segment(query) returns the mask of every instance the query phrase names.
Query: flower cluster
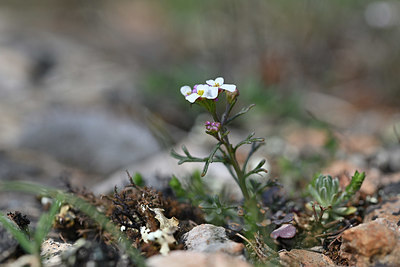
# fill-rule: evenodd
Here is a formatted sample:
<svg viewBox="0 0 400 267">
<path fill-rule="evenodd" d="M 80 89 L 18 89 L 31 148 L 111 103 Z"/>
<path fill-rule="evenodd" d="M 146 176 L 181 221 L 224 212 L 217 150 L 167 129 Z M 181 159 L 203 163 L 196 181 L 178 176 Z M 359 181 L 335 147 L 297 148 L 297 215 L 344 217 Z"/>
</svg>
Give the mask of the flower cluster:
<svg viewBox="0 0 400 267">
<path fill-rule="evenodd" d="M 209 99 L 216 100 L 218 96 L 221 91 L 225 90 L 229 92 L 233 92 L 236 91 L 236 85 L 230 84 L 225 84 L 223 77 L 219 77 L 214 80 L 207 80 L 205 84 L 201 84 L 195 85 L 193 89 L 187 85 L 180 88 L 181 94 L 185 96 L 185 99 L 191 103 L 193 103 L 198 99 Z"/>
<path fill-rule="evenodd" d="M 221 124 L 220 122 L 214 122 L 206 121 L 205 125 L 206 127 L 206 132 L 210 134 L 215 134 L 220 130 Z"/>
</svg>

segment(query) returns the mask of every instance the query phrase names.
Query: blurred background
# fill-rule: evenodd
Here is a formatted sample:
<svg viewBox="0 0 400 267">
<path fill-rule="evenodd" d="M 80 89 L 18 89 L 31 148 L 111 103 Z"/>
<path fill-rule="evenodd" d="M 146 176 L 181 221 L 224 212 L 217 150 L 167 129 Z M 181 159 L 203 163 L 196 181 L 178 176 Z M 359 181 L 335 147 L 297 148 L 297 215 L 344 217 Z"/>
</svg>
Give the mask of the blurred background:
<svg viewBox="0 0 400 267">
<path fill-rule="evenodd" d="M 170 161 L 168 152 L 172 146 L 186 143 L 200 150 L 213 142 L 204 137 L 202 110 L 196 106 L 191 107 L 179 92 L 179 88 L 223 76 L 226 82 L 236 84 L 240 92 L 239 108 L 255 103 L 256 107 L 234 125 L 233 135 L 243 139 L 251 130 L 266 138 L 267 144 L 259 155 L 268 158 L 269 175 L 294 188 L 304 185 L 313 175 L 335 158 L 350 159 L 357 163 L 374 156 L 381 147 L 389 148 L 399 142 L 400 120 L 400 3 L 396 1 L 343 0 L 329 1 L 205 0 L 201 1 L 179 0 L 129 0 L 123 1 L 89 0 L 83 1 L 73 0 L 2 1 L 0 5 L 0 180 L 30 180 L 59 186 L 59 177 L 70 177 L 76 185 L 84 185 L 101 192 L 112 190 L 117 181 L 126 180 L 125 170 L 140 172 L 156 185 L 161 177 L 178 172 L 175 160 Z M 397 169 L 400 162 L 400 160 L 387 168 Z M 7 200 L 2 206 L 13 206 L 13 201 Z M 220 175 L 216 166 L 214 175 Z"/>
</svg>

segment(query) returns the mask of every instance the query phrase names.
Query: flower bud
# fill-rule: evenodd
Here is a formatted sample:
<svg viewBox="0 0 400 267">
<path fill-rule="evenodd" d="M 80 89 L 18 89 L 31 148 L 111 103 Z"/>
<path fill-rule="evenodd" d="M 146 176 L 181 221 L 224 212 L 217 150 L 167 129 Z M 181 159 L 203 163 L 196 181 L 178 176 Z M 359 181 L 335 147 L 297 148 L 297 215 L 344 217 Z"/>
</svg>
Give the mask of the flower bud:
<svg viewBox="0 0 400 267">
<path fill-rule="evenodd" d="M 221 125 L 220 122 L 214 122 L 206 121 L 205 125 L 206 127 L 206 133 L 213 135 L 218 133 L 220 129 Z"/>
<path fill-rule="evenodd" d="M 232 92 L 226 91 L 226 94 L 227 100 L 229 104 L 233 104 L 236 100 L 236 99 L 239 95 L 239 92 L 237 88 L 236 90 Z"/>
</svg>

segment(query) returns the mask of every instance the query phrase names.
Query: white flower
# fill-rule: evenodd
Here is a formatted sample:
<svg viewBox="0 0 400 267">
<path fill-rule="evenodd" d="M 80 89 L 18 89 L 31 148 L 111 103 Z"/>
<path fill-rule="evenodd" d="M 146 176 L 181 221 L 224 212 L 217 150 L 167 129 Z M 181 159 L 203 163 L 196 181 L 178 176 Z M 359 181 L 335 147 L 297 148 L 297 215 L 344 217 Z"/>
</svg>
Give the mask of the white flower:
<svg viewBox="0 0 400 267">
<path fill-rule="evenodd" d="M 236 89 L 236 85 L 232 84 L 224 84 L 224 79 L 221 77 L 219 77 L 214 80 L 207 80 L 206 83 L 211 86 L 214 87 L 226 90 L 230 92 L 234 92 Z"/>
<path fill-rule="evenodd" d="M 185 97 L 191 94 L 192 92 L 192 91 L 191 87 L 190 87 L 186 85 L 186 86 L 181 87 L 180 90 L 181 94 L 185 96 Z"/>
<path fill-rule="evenodd" d="M 199 98 L 215 99 L 218 95 L 218 88 L 216 87 L 212 87 L 208 85 L 204 84 L 200 84 L 195 87 L 196 88 L 192 90 L 189 86 L 185 86 L 181 87 L 180 92 L 184 95 L 186 100 L 187 100 L 191 103 L 193 103 Z"/>
</svg>

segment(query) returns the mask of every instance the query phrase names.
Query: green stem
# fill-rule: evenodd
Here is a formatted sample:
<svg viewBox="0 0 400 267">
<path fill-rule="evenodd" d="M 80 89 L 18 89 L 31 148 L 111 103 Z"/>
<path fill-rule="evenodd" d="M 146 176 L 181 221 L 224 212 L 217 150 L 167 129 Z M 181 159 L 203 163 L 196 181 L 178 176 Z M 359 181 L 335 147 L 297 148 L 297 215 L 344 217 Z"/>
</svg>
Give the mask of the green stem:
<svg viewBox="0 0 400 267">
<path fill-rule="evenodd" d="M 245 181 L 245 177 L 243 172 L 240 167 L 238 163 L 234 152 L 230 144 L 225 144 L 226 147 L 231 158 L 231 163 L 236 173 L 238 179 L 238 183 L 243 195 L 246 202 L 250 199 L 250 197 Z"/>
<path fill-rule="evenodd" d="M 239 186 L 245 200 L 246 203 L 250 200 L 250 196 L 246 185 L 245 178 L 246 178 L 244 173 L 239 164 L 236 157 L 236 153 L 234 149 L 230 143 L 228 136 L 226 134 L 226 129 L 224 126 L 227 117 L 228 117 L 233 105 L 229 106 L 231 107 L 228 106 L 226 111 L 223 116 L 223 121 L 220 121 L 217 115 L 215 110 L 211 113 L 213 118 L 215 122 L 220 122 L 221 126 L 220 137 L 217 137 L 218 140 L 222 142 L 226 149 L 228 154 L 228 158 L 236 174 L 237 180 L 235 179 L 237 182 Z"/>
<path fill-rule="evenodd" d="M 231 144 L 230 144 L 228 136 L 226 135 L 225 134 L 225 129 L 222 125 L 221 130 L 222 130 L 221 135 L 225 135 L 222 139 L 222 142 L 226 149 L 228 153 L 230 162 L 232 166 L 236 173 L 237 181 L 242 193 L 245 200 L 247 202 L 250 198 L 249 192 L 248 192 L 245 180 L 245 176 L 243 170 L 241 169 L 236 157 L 236 154 Z"/>
</svg>

